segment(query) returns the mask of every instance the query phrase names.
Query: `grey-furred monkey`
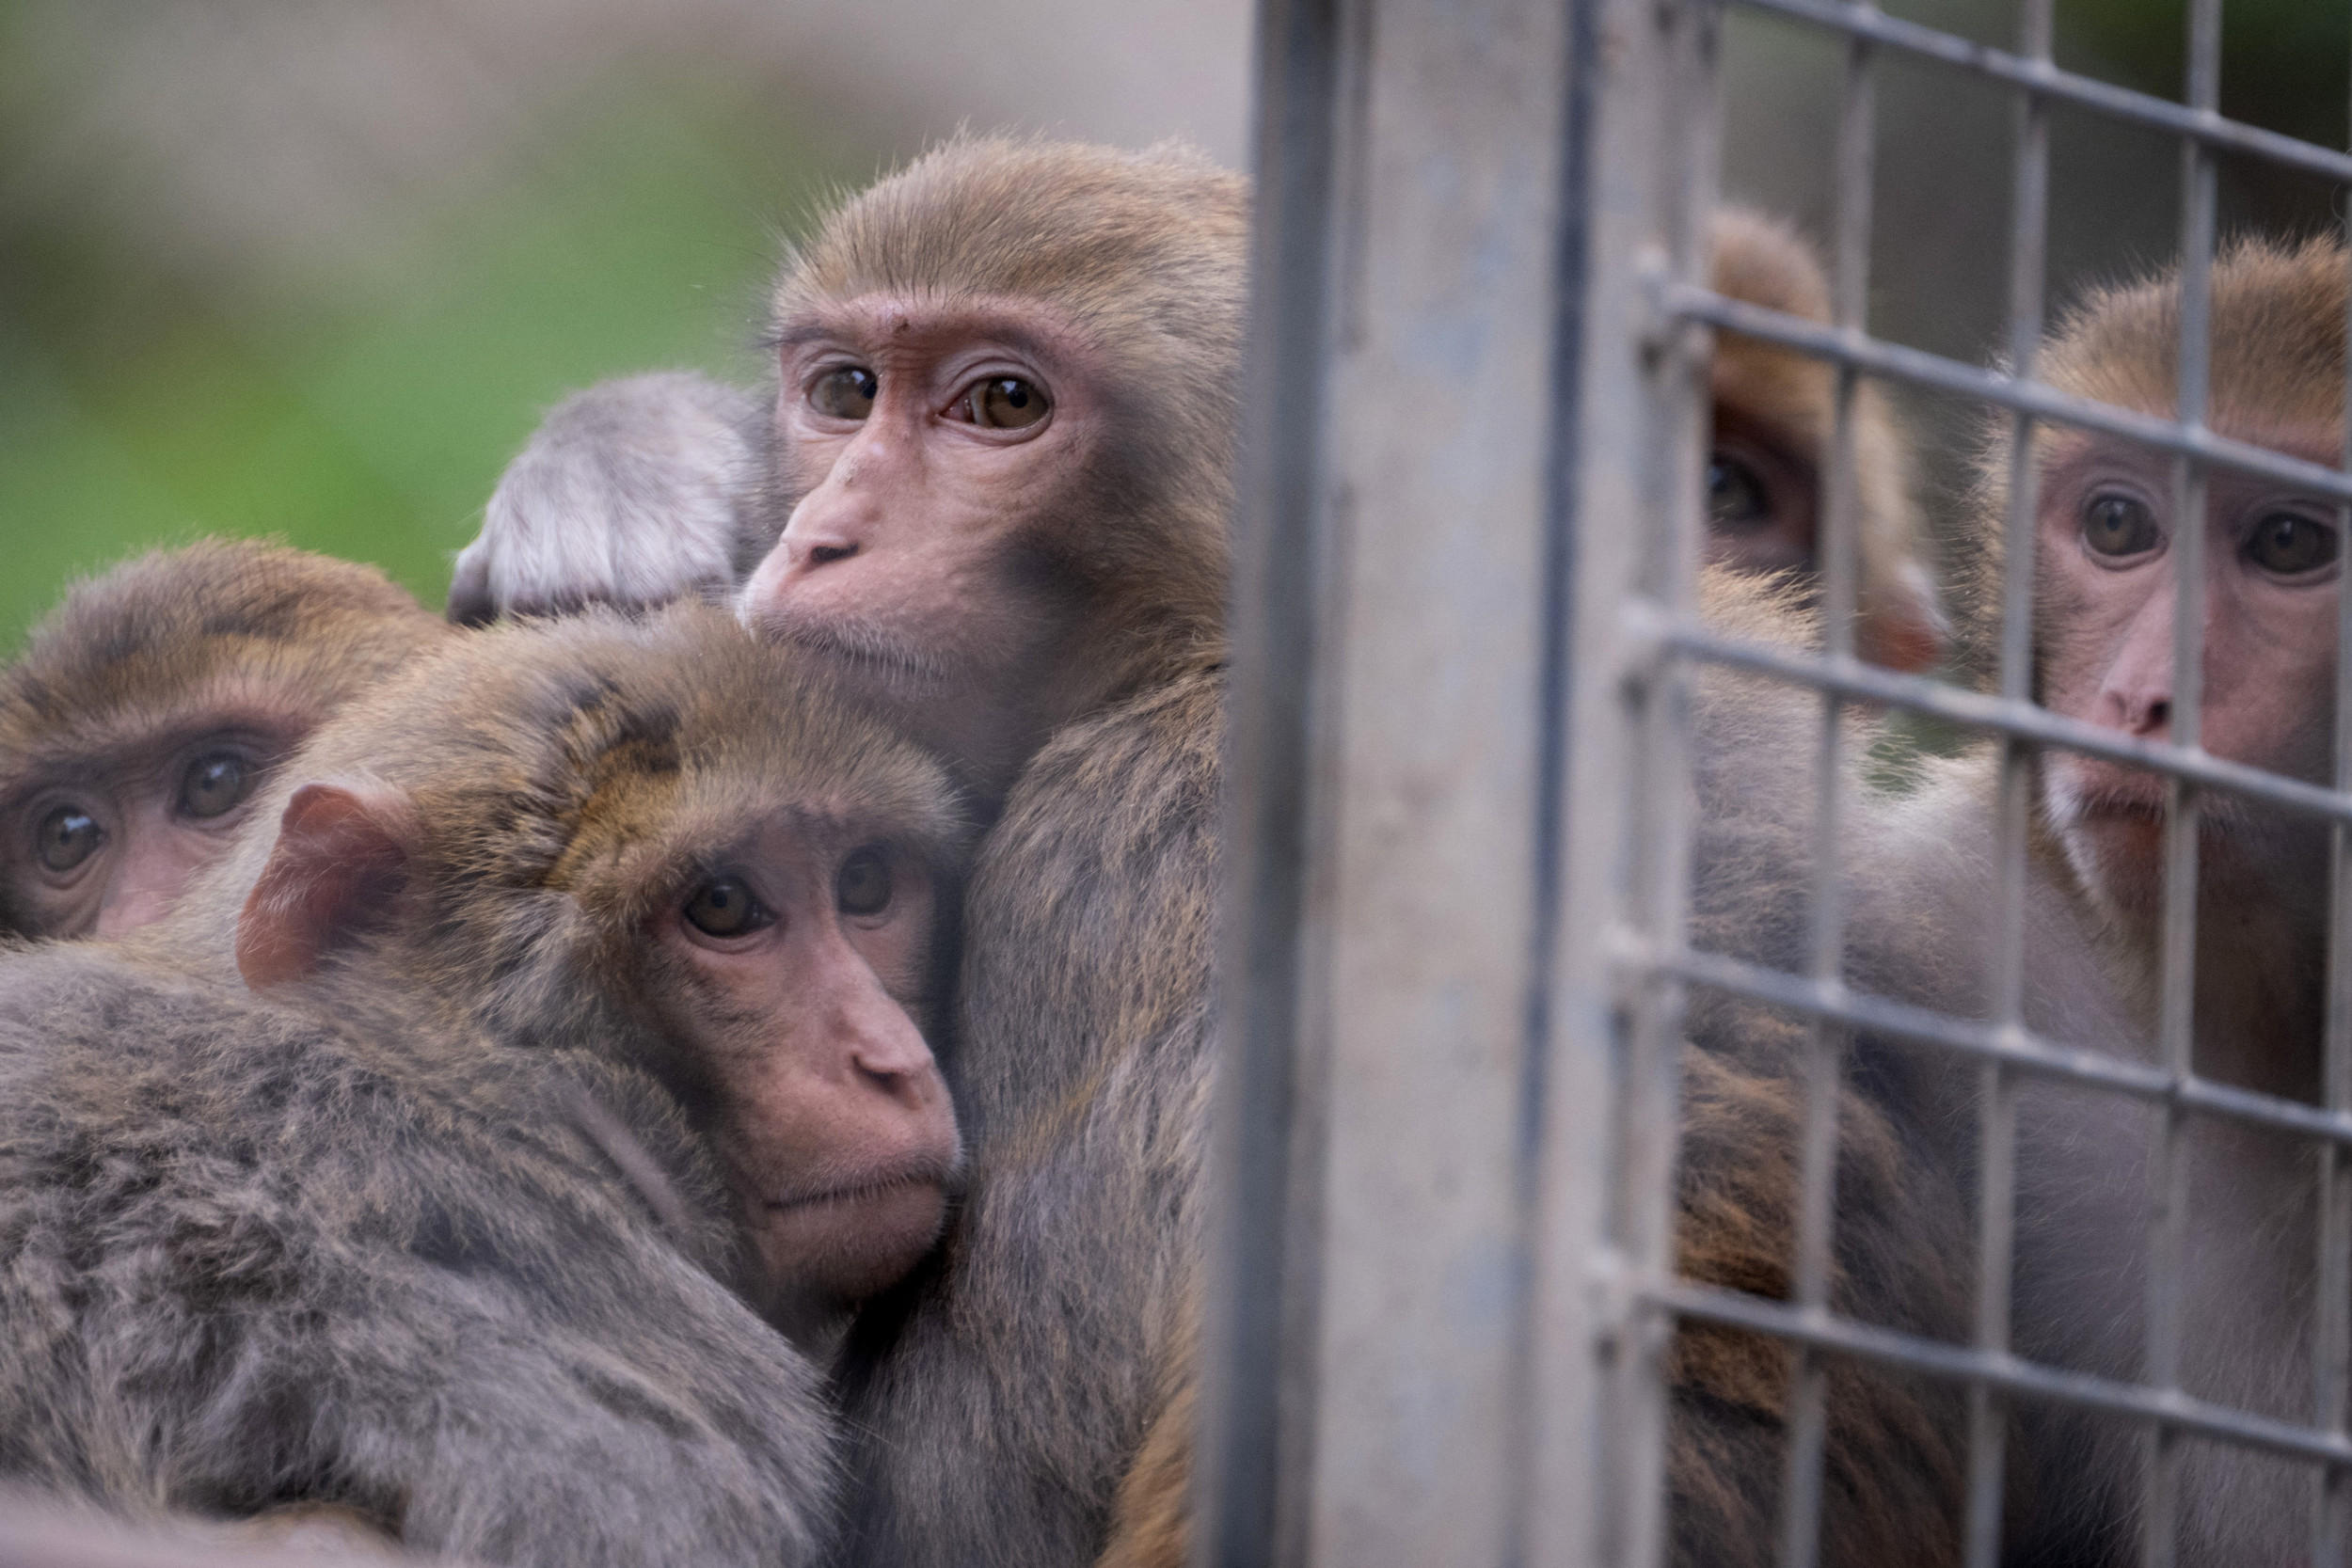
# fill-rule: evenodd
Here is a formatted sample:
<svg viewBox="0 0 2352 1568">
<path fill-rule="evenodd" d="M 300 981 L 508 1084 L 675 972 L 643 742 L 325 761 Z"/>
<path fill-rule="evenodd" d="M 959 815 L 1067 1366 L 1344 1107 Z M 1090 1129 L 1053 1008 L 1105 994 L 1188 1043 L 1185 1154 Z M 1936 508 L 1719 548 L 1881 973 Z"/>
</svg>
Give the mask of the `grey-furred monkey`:
<svg viewBox="0 0 2352 1568">
<path fill-rule="evenodd" d="M 379 1523 L 412 1549 L 514 1564 L 811 1563 L 835 1523 L 836 1429 L 818 1365 L 782 1331 L 818 1338 L 916 1262 L 938 1234 L 961 1157 L 955 1120 L 928 1048 L 969 829 L 942 767 L 723 613 L 691 605 L 635 622 L 610 613 L 461 639 L 326 726 L 264 790 L 250 831 L 167 919 L 118 942 L 48 943 L 0 956 L 0 1478 L 137 1513 L 246 1515 L 282 1504 L 336 1504 Z"/>
</svg>

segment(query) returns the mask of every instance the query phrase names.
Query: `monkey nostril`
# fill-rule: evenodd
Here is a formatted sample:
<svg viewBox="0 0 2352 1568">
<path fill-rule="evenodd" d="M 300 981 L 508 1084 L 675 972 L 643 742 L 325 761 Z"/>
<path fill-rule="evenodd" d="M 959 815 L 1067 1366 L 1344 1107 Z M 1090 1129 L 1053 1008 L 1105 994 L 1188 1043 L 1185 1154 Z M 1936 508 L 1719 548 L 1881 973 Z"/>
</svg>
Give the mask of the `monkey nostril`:
<svg viewBox="0 0 2352 1568">
<path fill-rule="evenodd" d="M 2146 711 L 2146 726 L 2151 729 L 2160 728 L 2169 724 L 2169 701 L 2160 699 L 2150 703 Z"/>
<path fill-rule="evenodd" d="M 811 565 L 820 565 L 851 557 L 857 553 L 857 546 L 853 545 L 842 546 L 818 545 L 810 547 L 808 560 Z"/>
</svg>

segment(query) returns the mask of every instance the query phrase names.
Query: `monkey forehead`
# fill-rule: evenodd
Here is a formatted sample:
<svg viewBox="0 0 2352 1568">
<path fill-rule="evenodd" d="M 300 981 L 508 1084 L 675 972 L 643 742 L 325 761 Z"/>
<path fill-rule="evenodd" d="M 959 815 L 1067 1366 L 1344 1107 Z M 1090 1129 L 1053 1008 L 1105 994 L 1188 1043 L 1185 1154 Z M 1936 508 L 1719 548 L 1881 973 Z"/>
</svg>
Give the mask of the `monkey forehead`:
<svg viewBox="0 0 2352 1568">
<path fill-rule="evenodd" d="M 981 339 L 1000 343 L 1015 352 L 1049 363 L 1071 360 L 1104 347 L 1078 319 L 1041 302 L 1009 295 L 978 295 L 962 291 L 875 291 L 849 298 L 818 300 L 793 317 L 777 321 L 769 338 L 774 347 L 789 349 L 825 341 L 868 350 L 936 355 Z"/>
<path fill-rule="evenodd" d="M 332 705 L 334 694 L 316 691 L 297 673 L 272 667 L 267 659 L 225 660 L 193 672 L 139 661 L 120 671 L 123 694 L 112 704 L 68 709 L 54 724 L 0 705 L 0 799 L 35 781 L 64 779 L 129 781 L 165 767 L 177 748 L 205 736 L 248 736 L 278 745 L 290 745 L 318 724 Z"/>
<path fill-rule="evenodd" d="M 781 807 L 840 798 L 892 816 L 947 844 L 965 834 L 961 800 L 944 766 L 875 714 L 837 691 L 814 660 L 751 637 L 726 610 L 688 602 L 647 615 L 596 609 L 571 617 L 466 634 L 438 655 L 417 663 L 379 697 L 343 710 L 311 742 L 276 787 L 286 796 L 305 779 L 364 773 L 406 795 L 417 806 L 420 831 L 476 874 L 517 884 L 543 884 L 562 865 L 611 860 L 635 847 L 663 845 L 690 822 L 707 838 L 712 822 L 754 823 Z"/>
<path fill-rule="evenodd" d="M 2218 252 L 2211 273 L 2210 407 L 2250 431 L 2279 422 L 2332 424 L 2344 415 L 2347 260 L 2341 238 L 2326 233 L 2291 245 L 2257 236 L 2238 240 Z M 2093 290 L 2068 311 L 2042 352 L 2042 375 L 2061 390 L 2170 418 L 2177 401 L 2180 325 L 2180 277 L 2173 267 L 2151 277 Z"/>
<path fill-rule="evenodd" d="M 2169 454 L 2113 435 L 2055 425 L 2035 432 L 2044 498 L 2063 499 L 2104 465 L 2110 468 L 2129 468 L 2168 483 L 2174 461 Z M 2217 408 L 2209 422 L 2215 433 L 2328 467 L 2339 467 L 2343 456 L 2341 424 L 2332 417 L 2310 419 L 2237 406 Z M 2210 479 L 2217 492 L 2237 486 L 2276 489 L 2272 483 L 2219 469 Z M 2170 414 L 2169 406 L 2154 406 L 2153 400 L 2137 405 L 2138 411 L 2163 417 Z"/>
<path fill-rule="evenodd" d="M 32 633 L 23 655 L 0 674 L 0 754 L 18 762 L 78 755 L 135 740 L 151 746 L 152 725 L 211 706 L 246 710 L 257 724 L 310 724 L 323 708 L 381 681 L 414 654 L 445 641 L 450 629 L 373 568 L 249 542 L 210 541 L 174 550 L 149 553 L 75 586 Z"/>
<path fill-rule="evenodd" d="M 822 301 L 879 293 L 913 296 L 972 294 L 1063 301 L 1081 320 L 1115 325 L 1104 336 L 1115 342 L 1140 329 L 1179 338 L 1203 338 L 1231 354 L 1240 332 L 1248 204 L 1247 182 L 1187 149 L 1170 143 L 1138 152 L 1073 144 L 973 136 L 950 141 L 851 198 L 828 214 L 815 236 L 792 255 L 774 296 L 774 317 L 781 324 L 808 316 Z"/>
</svg>

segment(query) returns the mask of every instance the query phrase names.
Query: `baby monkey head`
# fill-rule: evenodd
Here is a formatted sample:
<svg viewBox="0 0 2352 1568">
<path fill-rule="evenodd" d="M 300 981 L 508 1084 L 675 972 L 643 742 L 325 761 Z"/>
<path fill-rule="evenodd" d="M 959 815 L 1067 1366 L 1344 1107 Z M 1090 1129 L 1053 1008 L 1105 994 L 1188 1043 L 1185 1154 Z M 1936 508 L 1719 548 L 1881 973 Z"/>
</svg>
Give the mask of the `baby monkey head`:
<svg viewBox="0 0 2352 1568">
<path fill-rule="evenodd" d="M 712 1156 L 741 1229 L 748 1292 L 764 1310 L 797 1320 L 850 1305 L 903 1275 L 937 1236 L 961 1160 L 954 1115 L 925 1037 L 938 1017 L 969 834 L 960 800 L 938 763 L 826 685 L 805 659 L 755 641 L 725 613 L 684 605 L 644 620 L 607 613 L 470 636 L 319 734 L 262 803 L 278 832 L 256 833 L 220 881 L 222 903 L 235 901 L 234 962 L 251 988 L 329 1008 L 422 1008 L 517 1050 L 589 1051 L 648 1073 L 668 1090 Z"/>
</svg>

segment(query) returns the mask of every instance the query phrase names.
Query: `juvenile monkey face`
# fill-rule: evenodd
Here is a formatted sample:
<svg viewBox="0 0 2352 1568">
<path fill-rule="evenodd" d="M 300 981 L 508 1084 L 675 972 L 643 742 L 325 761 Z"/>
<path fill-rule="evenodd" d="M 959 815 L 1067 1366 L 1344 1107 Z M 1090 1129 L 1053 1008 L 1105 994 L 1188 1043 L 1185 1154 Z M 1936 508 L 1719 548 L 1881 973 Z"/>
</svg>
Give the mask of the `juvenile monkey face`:
<svg viewBox="0 0 2352 1568">
<path fill-rule="evenodd" d="M 961 1158 L 952 1105 L 914 1018 L 930 977 L 937 910 L 931 879 L 921 858 L 846 816 L 794 813 L 774 818 L 686 880 L 671 904 L 655 914 L 653 936 L 683 971 L 684 1030 L 703 1041 L 718 1122 L 712 1132 L 753 1244 L 753 1300 L 774 1315 L 850 1306 L 902 1277 L 936 1239 Z"/>
<path fill-rule="evenodd" d="M 2037 617 L 2043 700 L 2052 710 L 2143 739 L 2171 740 L 2177 522 L 2170 459 L 2113 438 L 2075 435 L 2053 444 L 2040 499 Z M 2331 733 L 2341 544 L 2333 502 L 2266 481 L 2216 470 L 2207 478 L 2201 745 L 2216 755 L 2316 782 L 2325 774 Z M 2153 909 L 2159 891 L 2165 784 L 2158 776 L 2062 752 L 2043 761 L 2044 798 L 2080 871 L 2122 906 Z M 2205 842 L 2218 870 L 2293 852 L 2294 829 L 2228 800 L 2207 802 Z M 2304 459 L 2332 465 L 2341 440 L 2332 427 L 2233 432 Z"/>
<path fill-rule="evenodd" d="M 230 720 L 193 732 L 141 738 L 139 744 L 76 757 L 73 765 L 38 772 L 1 809 L 0 867 L 28 934 L 53 938 L 116 935 L 156 920 L 172 906 L 194 875 L 220 856 L 246 817 L 256 788 L 299 738 L 262 719 Z"/>
<path fill-rule="evenodd" d="M 966 298 L 948 303 L 866 294 L 786 325 L 779 335 L 781 388 L 776 417 L 791 514 L 778 544 L 745 586 L 741 610 L 748 626 L 814 651 L 917 719 L 930 739 L 972 757 L 1036 721 L 1025 709 L 1070 622 L 1071 605 L 1056 584 L 1049 542 L 1074 505 L 1103 412 L 1096 358 L 1073 330 L 1040 303 Z"/>
</svg>

